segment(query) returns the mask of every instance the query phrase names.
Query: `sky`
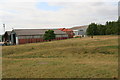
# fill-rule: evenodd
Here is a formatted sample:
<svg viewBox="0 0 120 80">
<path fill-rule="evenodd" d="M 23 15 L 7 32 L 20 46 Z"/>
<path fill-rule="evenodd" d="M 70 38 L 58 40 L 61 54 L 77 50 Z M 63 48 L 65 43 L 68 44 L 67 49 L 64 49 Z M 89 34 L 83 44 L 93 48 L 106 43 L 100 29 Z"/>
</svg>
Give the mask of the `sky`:
<svg viewBox="0 0 120 80">
<path fill-rule="evenodd" d="M 6 32 L 7 31 L 14 29 L 45 29 L 50 28 L 48 29 L 57 28 L 68 28 L 72 27 L 77 26 L 89 25 L 90 23 L 105 24 L 106 21 L 116 21 L 118 18 L 118 1 L 120 0 L 71 0 L 67 1 L 63 0 L 18 0 L 0 0 L 0 34 L 2 34 L 4 33 L 3 22 L 6 26 L 5 27 Z"/>
</svg>

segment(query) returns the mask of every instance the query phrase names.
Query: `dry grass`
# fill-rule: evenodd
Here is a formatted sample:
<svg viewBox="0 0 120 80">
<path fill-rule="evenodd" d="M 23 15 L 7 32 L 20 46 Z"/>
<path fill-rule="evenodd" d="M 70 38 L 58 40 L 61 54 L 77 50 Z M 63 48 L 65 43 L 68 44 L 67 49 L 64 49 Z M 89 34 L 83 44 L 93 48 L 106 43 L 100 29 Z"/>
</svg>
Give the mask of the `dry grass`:
<svg viewBox="0 0 120 80">
<path fill-rule="evenodd" d="M 117 77 L 118 69 L 117 63 L 118 57 L 118 45 L 117 36 L 95 36 L 93 39 L 88 37 L 84 38 L 77 38 L 65 40 L 56 41 L 40 43 L 35 43 L 22 45 L 12 46 L 4 46 L 3 49 L 3 77 L 6 78 L 110 78 Z"/>
</svg>

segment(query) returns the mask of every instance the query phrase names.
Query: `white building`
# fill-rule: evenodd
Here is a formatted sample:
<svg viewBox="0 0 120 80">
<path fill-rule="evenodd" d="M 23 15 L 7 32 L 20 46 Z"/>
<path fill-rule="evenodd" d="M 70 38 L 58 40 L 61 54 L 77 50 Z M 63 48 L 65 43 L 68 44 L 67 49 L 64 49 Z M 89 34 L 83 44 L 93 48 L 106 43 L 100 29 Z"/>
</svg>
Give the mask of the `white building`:
<svg viewBox="0 0 120 80">
<path fill-rule="evenodd" d="M 78 26 L 71 28 L 73 30 L 74 36 L 81 36 L 85 37 L 86 35 L 86 31 L 88 27 L 89 26 Z"/>
</svg>

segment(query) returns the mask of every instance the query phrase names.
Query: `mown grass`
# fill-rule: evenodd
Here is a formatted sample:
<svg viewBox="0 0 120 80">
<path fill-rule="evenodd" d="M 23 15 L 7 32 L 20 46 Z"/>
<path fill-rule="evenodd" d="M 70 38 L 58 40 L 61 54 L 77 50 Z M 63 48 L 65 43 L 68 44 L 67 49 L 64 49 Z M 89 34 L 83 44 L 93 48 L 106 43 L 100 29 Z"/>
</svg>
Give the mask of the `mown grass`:
<svg viewBox="0 0 120 80">
<path fill-rule="evenodd" d="M 118 76 L 118 66 L 117 62 L 118 58 L 118 45 L 117 36 L 95 36 L 93 39 L 88 37 L 84 38 L 76 38 L 64 40 L 55 41 L 40 43 L 36 43 L 20 45 L 12 46 L 4 46 L 2 50 L 3 50 L 3 77 L 6 78 L 113 78 Z"/>
</svg>

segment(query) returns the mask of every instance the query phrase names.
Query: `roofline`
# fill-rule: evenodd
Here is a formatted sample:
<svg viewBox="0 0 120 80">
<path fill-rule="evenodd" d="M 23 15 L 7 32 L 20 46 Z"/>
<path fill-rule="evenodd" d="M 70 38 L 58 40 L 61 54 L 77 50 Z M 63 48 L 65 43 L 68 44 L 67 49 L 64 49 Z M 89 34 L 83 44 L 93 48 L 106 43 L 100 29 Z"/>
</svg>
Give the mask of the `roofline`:
<svg viewBox="0 0 120 80">
<path fill-rule="evenodd" d="M 20 36 L 33 36 L 40 35 L 44 35 L 42 34 L 36 34 L 34 35 L 17 35 Z M 67 33 L 65 34 L 54 34 L 57 35 L 67 35 Z"/>
</svg>

